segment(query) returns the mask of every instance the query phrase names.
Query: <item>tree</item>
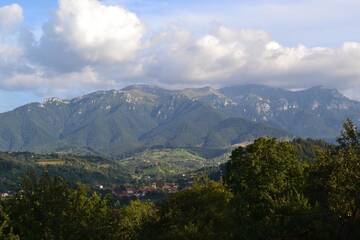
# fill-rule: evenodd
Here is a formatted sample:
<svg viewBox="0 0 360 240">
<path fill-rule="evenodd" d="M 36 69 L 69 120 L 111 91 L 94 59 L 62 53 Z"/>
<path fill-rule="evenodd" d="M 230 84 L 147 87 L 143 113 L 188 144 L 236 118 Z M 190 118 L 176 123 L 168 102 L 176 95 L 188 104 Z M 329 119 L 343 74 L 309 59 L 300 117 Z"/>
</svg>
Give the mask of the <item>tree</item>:
<svg viewBox="0 0 360 240">
<path fill-rule="evenodd" d="M 238 226 L 237 239 L 258 239 L 275 238 L 303 234 L 307 232 L 306 223 L 307 219 L 304 217 L 309 210 L 309 204 L 303 193 L 305 181 L 304 174 L 306 164 L 298 159 L 293 147 L 290 142 L 284 142 L 271 138 L 260 138 L 250 145 L 246 147 L 240 147 L 233 151 L 230 160 L 226 165 L 225 183 L 232 189 L 235 195 L 234 204 Z"/>
<path fill-rule="evenodd" d="M 343 125 L 343 129 L 340 136 L 337 140 L 338 144 L 336 147 L 330 147 L 322 151 L 318 152 L 316 159 L 309 170 L 308 188 L 306 193 L 310 200 L 311 204 L 317 208 L 318 213 L 322 215 L 320 227 L 317 232 L 329 233 L 326 238 L 349 239 L 358 239 L 360 236 L 359 226 L 360 228 L 360 134 L 356 127 L 351 120 L 347 119 Z"/>
<path fill-rule="evenodd" d="M 355 125 L 350 119 L 346 119 L 343 125 L 343 129 L 340 136 L 337 140 L 338 143 L 340 148 L 345 149 L 343 148 L 354 147 L 359 148 L 360 146 L 360 133 Z"/>
<path fill-rule="evenodd" d="M 119 239 L 124 240 L 146 239 L 147 237 L 146 227 L 152 222 L 157 221 L 157 210 L 154 204 L 150 202 L 143 202 L 139 200 L 132 201 L 125 207 L 121 210 L 120 233 Z"/>
<path fill-rule="evenodd" d="M 9 226 L 9 218 L 7 214 L 4 211 L 2 207 L 0 207 L 0 222 L 1 220 L 0 227 L 0 240 L 20 240 L 20 238 L 16 235 L 13 232 L 13 230 L 11 226 Z"/>
<path fill-rule="evenodd" d="M 65 234 L 72 237 L 66 239 L 118 239 L 119 232 L 120 212 L 118 209 L 113 209 L 111 208 L 107 199 L 100 196 L 96 193 L 89 193 L 85 186 L 72 190 L 69 200 L 69 208 L 66 210 L 69 223 L 64 225 L 69 231 Z M 71 227 L 68 225 L 71 224 Z"/>
<path fill-rule="evenodd" d="M 220 183 L 206 180 L 205 182 L 195 184 L 190 188 L 173 195 L 160 206 L 159 215 L 159 219 L 153 227 L 152 239 L 172 239 L 176 240 L 181 239 L 188 240 L 192 239 L 196 240 L 227 239 L 232 239 L 232 232 L 233 228 L 229 205 L 232 198 L 232 193 L 224 186 Z"/>
<path fill-rule="evenodd" d="M 360 237 L 360 231 L 358 230 L 360 226 L 360 133 L 350 119 L 345 121 L 341 135 L 338 139 L 339 146 L 337 150 L 334 154 L 335 160 L 333 163 L 333 169 L 329 181 L 329 201 L 330 209 L 337 217 L 342 227 L 339 232 L 339 238 L 347 239 L 350 236 L 355 236 Z"/>
<path fill-rule="evenodd" d="M 336 164 L 337 159 L 336 154 L 336 148 L 329 146 L 330 147 L 319 150 L 316 154 L 315 161 L 311 162 L 308 171 L 306 188 L 305 193 L 306 197 L 308 198 L 313 210 L 312 213 L 312 217 L 313 239 L 336 239 L 337 233 L 337 229 L 336 227 L 338 223 L 337 219 L 330 210 L 330 203 L 329 201 L 331 193 L 330 179 L 331 179 L 333 174 L 336 170 Z"/>
<path fill-rule="evenodd" d="M 107 200 L 100 197 L 95 193 L 89 194 L 86 188 L 80 186 L 73 189 L 61 178 L 57 177 L 51 177 L 46 173 L 39 177 L 33 174 L 31 174 L 25 177 L 22 183 L 21 189 L 14 197 L 9 199 L 6 205 L 11 220 L 11 224 L 14 228 L 14 232 L 18 234 L 23 239 L 70 239 L 114 239 L 118 230 L 118 216 L 115 211 L 109 208 Z"/>
</svg>

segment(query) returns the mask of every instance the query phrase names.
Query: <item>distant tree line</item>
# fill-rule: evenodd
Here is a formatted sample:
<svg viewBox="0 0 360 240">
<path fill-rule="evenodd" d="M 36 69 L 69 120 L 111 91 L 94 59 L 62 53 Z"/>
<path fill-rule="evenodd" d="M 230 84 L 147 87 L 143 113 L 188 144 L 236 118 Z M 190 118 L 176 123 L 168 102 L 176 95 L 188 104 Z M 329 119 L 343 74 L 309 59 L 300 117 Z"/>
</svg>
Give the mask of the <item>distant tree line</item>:
<svg viewBox="0 0 360 240">
<path fill-rule="evenodd" d="M 163 201 L 155 203 L 151 202 L 132 201 L 127 206 L 116 206 L 107 198 L 91 192 L 84 186 L 71 187 L 64 179 L 50 176 L 46 173 L 41 176 L 27 175 L 22 182 L 21 189 L 16 195 L 2 200 L 0 211 L 0 239 L 55 239 L 63 240 L 91 239 L 148 240 L 185 239 L 204 240 L 221 239 L 360 239 L 360 133 L 351 121 L 347 119 L 337 145 L 331 145 L 317 141 L 307 141 L 298 139 L 293 141 L 282 141 L 271 138 L 260 138 L 247 147 L 240 147 L 233 151 L 229 162 L 224 166 L 222 180 L 212 181 L 205 178 L 196 182 L 193 186 L 170 196 Z"/>
</svg>

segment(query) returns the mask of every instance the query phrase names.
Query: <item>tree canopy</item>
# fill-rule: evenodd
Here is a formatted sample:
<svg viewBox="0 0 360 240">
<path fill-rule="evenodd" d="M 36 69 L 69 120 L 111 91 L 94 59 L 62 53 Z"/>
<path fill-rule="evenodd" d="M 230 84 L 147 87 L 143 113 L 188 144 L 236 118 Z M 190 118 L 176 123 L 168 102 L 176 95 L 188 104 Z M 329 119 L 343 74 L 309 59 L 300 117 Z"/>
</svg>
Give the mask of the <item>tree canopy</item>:
<svg viewBox="0 0 360 240">
<path fill-rule="evenodd" d="M 93 239 L 148 240 L 226 239 L 360 239 L 360 132 L 351 121 L 347 120 L 336 145 L 326 144 L 320 141 L 295 139 L 287 141 L 271 138 L 261 138 L 246 147 L 239 147 L 233 151 L 229 160 L 222 168 L 220 180 L 214 181 L 202 177 L 192 185 L 157 202 L 135 200 L 123 206 L 113 205 L 107 197 L 91 191 L 84 185 L 71 185 L 60 177 L 52 176 L 46 172 L 41 175 L 29 174 L 24 177 L 19 191 L 13 196 L 0 200 L 0 240 L 37 239 Z"/>
</svg>

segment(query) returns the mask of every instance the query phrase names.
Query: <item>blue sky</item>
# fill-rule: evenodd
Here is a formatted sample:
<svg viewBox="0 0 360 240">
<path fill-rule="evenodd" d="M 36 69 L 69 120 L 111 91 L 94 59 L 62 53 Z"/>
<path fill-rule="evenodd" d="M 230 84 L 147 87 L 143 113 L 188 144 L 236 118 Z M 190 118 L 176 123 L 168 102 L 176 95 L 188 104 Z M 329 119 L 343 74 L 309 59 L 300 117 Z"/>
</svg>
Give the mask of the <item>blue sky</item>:
<svg viewBox="0 0 360 240">
<path fill-rule="evenodd" d="M 102 0 L 108 4 L 118 4 L 125 7 L 139 15 L 150 26 L 158 26 L 164 23 L 156 22 L 162 20 L 169 22 L 173 21 L 182 22 L 189 25 L 195 25 L 198 31 L 202 27 L 209 27 L 204 25 L 209 25 L 213 22 L 218 22 L 240 28 L 257 28 L 265 30 L 271 33 L 274 38 L 282 42 L 293 45 L 300 43 L 306 44 L 308 46 L 337 46 L 341 44 L 345 41 L 353 41 L 358 40 L 360 33 L 360 29 L 358 26 L 360 19 L 360 10 L 350 8 L 356 1 L 331 1 L 275 0 L 224 0 L 220 1 L 214 0 L 116 0 Z M 57 0 L 0 0 L 0 6 L 16 3 L 23 7 L 25 20 L 26 25 L 34 29 L 41 28 L 44 22 L 46 22 L 56 9 L 58 4 Z M 275 20 L 273 17 L 277 12 L 253 16 L 247 16 L 246 12 L 247 8 L 253 11 L 260 10 L 271 5 L 279 7 L 287 7 L 295 9 L 299 6 L 303 6 L 298 11 L 305 17 L 299 20 L 297 17 L 279 16 Z M 183 14 L 196 15 L 200 18 L 198 23 L 194 22 L 189 23 L 186 19 L 182 19 Z M 311 2 L 319 2 L 319 4 L 312 4 L 318 9 L 311 9 L 312 5 Z M 203 16 L 204 20 L 200 20 Z"/>
<path fill-rule="evenodd" d="M 64 98 L 70 98 L 83 93 L 100 89 L 119 88 L 131 83 L 145 83 L 179 87 L 211 85 L 216 87 L 220 86 L 253 82 L 288 88 L 301 88 L 319 84 L 338 89 L 351 98 L 360 99 L 360 74 L 359 70 L 360 62 L 360 27 L 360 2 L 356 0 L 300 0 L 296 1 L 276 0 L 178 0 L 58 0 L 0 0 L 0 21 L 10 21 L 15 25 L 10 30 L 0 24 L 0 50 L 5 49 L 0 64 L 0 113 L 29 102 L 37 101 L 53 95 Z M 99 18 L 98 23 L 90 18 Z M 102 10 L 104 15 L 96 15 Z M 15 9 L 22 9 L 21 13 Z"/>
<path fill-rule="evenodd" d="M 41 98 L 30 93 L 26 92 L 10 91 L 6 91 L 0 90 L 0 111 L 12 110 L 13 109 L 24 104 L 25 103 L 36 102 L 41 100 Z"/>
<path fill-rule="evenodd" d="M 138 14 L 149 22 L 155 21 L 159 19 L 167 21 L 175 20 L 179 22 L 184 22 L 189 25 L 193 25 L 198 30 L 213 22 L 218 22 L 232 27 L 241 28 L 253 28 L 262 29 L 270 33 L 277 40 L 290 45 L 294 45 L 302 43 L 308 46 L 326 46 L 333 47 L 341 45 L 345 41 L 353 41 L 358 39 L 360 35 L 360 29 L 358 25 L 360 18 L 360 10 L 355 9 L 351 9 L 355 1 L 328 1 L 280 0 L 224 0 L 220 1 L 212 0 L 185 0 L 181 1 L 145 0 L 118 0 L 108 2 L 121 3 Z M 182 17 L 187 14 L 193 16 L 198 16 L 198 22 L 189 22 Z M 288 14 L 282 15 L 287 8 L 289 10 Z M 291 16 L 294 10 L 298 14 Z M 253 13 L 263 13 L 261 14 L 253 15 Z"/>
<path fill-rule="evenodd" d="M 55 10 L 57 6 L 57 1 L 55 0 L 20 0 L 16 1 L 12 0 L 1 0 L 0 5 L 5 6 L 3 5 L 8 5 L 16 3 L 23 7 L 24 11 L 24 16 L 26 21 L 26 25 L 28 25 L 32 27 L 40 27 L 48 18 L 51 13 L 51 12 Z"/>
</svg>

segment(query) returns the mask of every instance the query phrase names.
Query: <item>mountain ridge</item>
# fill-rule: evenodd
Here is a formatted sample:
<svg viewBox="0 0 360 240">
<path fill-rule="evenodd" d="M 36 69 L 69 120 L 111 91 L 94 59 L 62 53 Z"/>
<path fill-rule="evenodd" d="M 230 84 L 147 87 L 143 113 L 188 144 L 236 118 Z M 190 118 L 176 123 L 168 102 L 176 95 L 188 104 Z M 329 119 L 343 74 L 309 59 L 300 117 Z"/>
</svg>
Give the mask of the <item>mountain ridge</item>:
<svg viewBox="0 0 360 240">
<path fill-rule="evenodd" d="M 119 90 L 102 90 L 71 99 L 49 98 L 41 102 L 30 103 L 5 113 L 0 113 L 0 151 L 23 151 L 48 152 L 74 148 L 81 149 L 91 149 L 95 152 L 110 154 L 122 154 L 152 147 L 169 147 L 226 148 L 239 141 L 244 141 L 262 136 L 287 137 L 294 136 L 331 139 L 336 136 L 344 119 L 348 117 L 354 119 L 357 124 L 360 119 L 360 103 L 345 97 L 336 90 L 316 87 L 300 91 L 292 91 L 260 85 L 243 85 L 216 89 L 208 87 L 172 90 L 150 85 L 132 85 Z"/>
<path fill-rule="evenodd" d="M 250 89 L 262 89 L 275 90 L 288 93 L 292 93 L 294 94 L 307 92 L 315 90 L 322 90 L 334 93 L 350 101 L 360 103 L 360 101 L 355 100 L 347 97 L 341 94 L 337 89 L 333 88 L 327 88 L 321 85 L 314 86 L 312 87 L 299 90 L 289 90 L 284 88 L 267 86 L 268 85 L 254 84 L 245 84 L 228 86 L 220 88 L 215 88 L 208 86 L 192 88 L 176 89 L 171 89 L 163 88 L 157 85 L 145 84 L 133 84 L 120 89 L 99 90 L 92 92 L 76 97 L 71 98 L 49 97 L 45 98 L 41 101 L 36 101 L 25 104 L 15 108 L 11 110 L 0 113 L 0 114 L 13 111 L 17 109 L 28 105 L 35 104 L 54 103 L 58 102 L 59 103 L 68 104 L 72 102 L 78 101 L 85 98 L 97 95 L 102 95 L 104 94 L 117 92 L 118 93 L 125 92 L 133 90 L 143 90 L 144 93 L 150 90 L 164 90 L 168 92 L 179 93 L 184 93 L 189 90 L 192 91 L 201 91 L 207 89 L 212 92 L 214 91 L 221 94 L 224 90 L 229 89 L 240 88 L 249 90 Z"/>
</svg>

